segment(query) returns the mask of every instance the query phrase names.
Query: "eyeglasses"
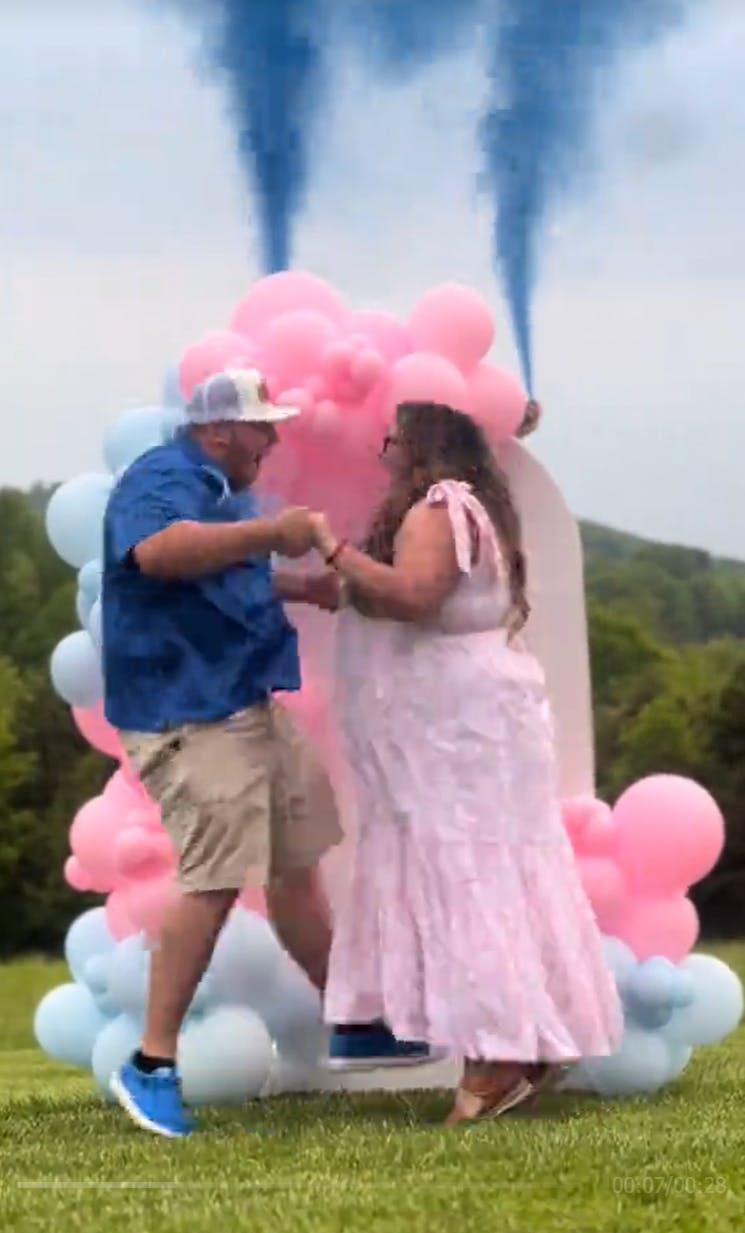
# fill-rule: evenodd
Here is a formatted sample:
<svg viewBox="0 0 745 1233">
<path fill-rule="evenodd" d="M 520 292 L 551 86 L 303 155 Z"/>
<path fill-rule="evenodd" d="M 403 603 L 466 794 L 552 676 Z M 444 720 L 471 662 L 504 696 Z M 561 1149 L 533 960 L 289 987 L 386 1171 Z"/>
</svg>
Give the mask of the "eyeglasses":
<svg viewBox="0 0 745 1233">
<path fill-rule="evenodd" d="M 398 438 L 393 434 L 387 434 L 383 437 L 382 448 L 382 453 L 384 453 L 391 447 L 389 446 L 398 444 Z"/>
</svg>

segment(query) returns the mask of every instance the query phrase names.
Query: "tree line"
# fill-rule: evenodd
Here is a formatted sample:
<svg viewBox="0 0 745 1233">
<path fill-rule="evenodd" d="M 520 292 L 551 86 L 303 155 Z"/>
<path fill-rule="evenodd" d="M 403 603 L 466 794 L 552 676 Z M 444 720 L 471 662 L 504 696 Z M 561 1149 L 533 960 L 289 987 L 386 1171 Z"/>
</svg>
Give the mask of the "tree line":
<svg viewBox="0 0 745 1233">
<path fill-rule="evenodd" d="M 611 803 L 632 782 L 648 773 L 671 772 L 693 776 L 714 794 L 727 819 L 727 845 L 719 867 L 693 892 L 706 934 L 739 937 L 745 898 L 745 618 L 745 564 L 715 559 L 705 552 L 643 541 L 590 523 L 582 527 L 585 550 L 599 794 Z M 42 521 L 49 490 L 39 486 L 28 493 L 0 489 L 0 958 L 28 951 L 57 952 L 69 922 L 94 901 L 69 890 L 62 879 L 70 823 L 78 805 L 100 791 L 113 766 L 86 746 L 75 731 L 66 707 L 54 695 L 47 676 L 51 649 L 74 625 L 75 577 L 48 545 Z"/>
</svg>

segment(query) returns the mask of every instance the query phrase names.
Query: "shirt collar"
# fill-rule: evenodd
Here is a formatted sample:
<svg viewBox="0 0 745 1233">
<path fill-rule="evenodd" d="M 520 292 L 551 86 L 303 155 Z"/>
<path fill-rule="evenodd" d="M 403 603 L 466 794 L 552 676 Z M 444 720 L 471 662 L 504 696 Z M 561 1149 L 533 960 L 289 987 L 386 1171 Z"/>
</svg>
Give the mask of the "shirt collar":
<svg viewBox="0 0 745 1233">
<path fill-rule="evenodd" d="M 226 472 L 215 459 L 210 457 L 195 438 L 189 434 L 188 429 L 182 429 L 175 438 L 175 443 L 186 458 L 196 465 L 216 482 L 221 490 L 221 500 L 227 500 L 234 495 L 230 486 Z"/>
</svg>

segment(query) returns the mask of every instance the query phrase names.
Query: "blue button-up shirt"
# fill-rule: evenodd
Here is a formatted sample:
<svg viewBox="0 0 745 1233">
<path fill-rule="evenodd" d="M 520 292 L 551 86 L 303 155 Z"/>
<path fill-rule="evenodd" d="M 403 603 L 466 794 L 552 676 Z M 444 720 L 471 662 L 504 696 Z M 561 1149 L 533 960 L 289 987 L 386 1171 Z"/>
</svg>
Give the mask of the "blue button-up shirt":
<svg viewBox="0 0 745 1233">
<path fill-rule="evenodd" d="M 293 691 L 301 687 L 297 636 L 273 590 L 269 558 L 252 557 L 239 565 L 192 581 L 164 581 L 142 575 L 133 559 L 133 549 L 144 540 L 178 521 L 226 523 L 257 516 L 253 496 L 232 493 L 225 475 L 194 440 L 185 435 L 140 457 L 120 478 L 110 498 L 104 525 L 103 645 L 106 717 L 119 730 L 159 733 L 188 722 L 216 722 L 269 697 L 275 691 Z"/>
</svg>

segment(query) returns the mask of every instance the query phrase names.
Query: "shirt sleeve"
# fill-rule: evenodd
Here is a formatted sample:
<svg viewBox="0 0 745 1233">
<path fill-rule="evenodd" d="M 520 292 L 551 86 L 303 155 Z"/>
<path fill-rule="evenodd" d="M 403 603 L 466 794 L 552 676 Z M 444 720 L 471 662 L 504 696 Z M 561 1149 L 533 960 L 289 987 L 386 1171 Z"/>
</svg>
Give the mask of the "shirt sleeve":
<svg viewBox="0 0 745 1233">
<path fill-rule="evenodd" d="M 130 470 L 122 477 L 111 498 L 106 516 L 106 534 L 107 548 L 116 562 L 122 563 L 138 545 L 173 524 L 184 521 L 196 521 L 200 519 L 201 494 L 193 479 L 177 473 Z"/>
</svg>

